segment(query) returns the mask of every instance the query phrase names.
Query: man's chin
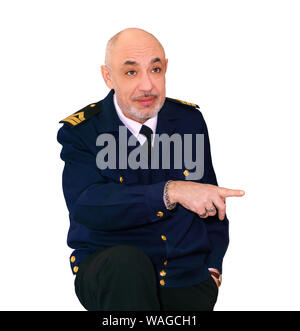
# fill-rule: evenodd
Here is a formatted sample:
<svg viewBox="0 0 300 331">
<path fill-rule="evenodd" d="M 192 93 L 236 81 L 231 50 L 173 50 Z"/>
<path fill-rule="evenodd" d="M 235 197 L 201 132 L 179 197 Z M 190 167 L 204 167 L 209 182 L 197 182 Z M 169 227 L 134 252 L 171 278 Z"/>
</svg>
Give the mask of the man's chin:
<svg viewBox="0 0 300 331">
<path fill-rule="evenodd" d="M 134 107 L 132 106 L 128 112 L 128 114 L 137 118 L 141 120 L 145 120 L 150 118 L 156 116 L 159 111 L 161 108 L 161 106 L 159 105 L 154 105 L 156 106 L 150 105 L 152 106 L 144 106 L 140 108 Z"/>
</svg>

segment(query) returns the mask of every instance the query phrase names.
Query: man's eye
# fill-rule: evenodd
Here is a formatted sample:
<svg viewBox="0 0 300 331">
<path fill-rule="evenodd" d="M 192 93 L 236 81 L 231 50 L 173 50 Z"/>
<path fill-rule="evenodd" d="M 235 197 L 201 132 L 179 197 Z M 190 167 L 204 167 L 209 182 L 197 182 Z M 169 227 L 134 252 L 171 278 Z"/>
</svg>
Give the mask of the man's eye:
<svg viewBox="0 0 300 331">
<path fill-rule="evenodd" d="M 136 73 L 136 71 L 132 71 L 134 70 L 126 72 L 126 75 L 130 76 L 134 76 Z"/>
<path fill-rule="evenodd" d="M 161 68 L 157 67 L 155 68 L 153 68 L 152 71 L 156 73 L 157 73 L 161 72 Z"/>
</svg>

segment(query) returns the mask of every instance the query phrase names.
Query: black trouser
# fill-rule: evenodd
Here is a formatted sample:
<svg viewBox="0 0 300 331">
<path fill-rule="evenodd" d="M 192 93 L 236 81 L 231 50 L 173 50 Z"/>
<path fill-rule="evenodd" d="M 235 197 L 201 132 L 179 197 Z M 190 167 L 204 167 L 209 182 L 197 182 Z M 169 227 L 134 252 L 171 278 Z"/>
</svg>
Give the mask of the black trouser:
<svg viewBox="0 0 300 331">
<path fill-rule="evenodd" d="M 209 279 L 196 285 L 176 288 L 171 288 L 158 286 L 154 266 L 149 258 L 143 251 L 131 246 L 114 246 L 95 252 L 82 261 L 75 279 L 75 291 L 81 303 L 87 310 L 110 311 L 188 311 L 213 310 L 218 294 L 218 288 L 211 276 Z"/>
</svg>

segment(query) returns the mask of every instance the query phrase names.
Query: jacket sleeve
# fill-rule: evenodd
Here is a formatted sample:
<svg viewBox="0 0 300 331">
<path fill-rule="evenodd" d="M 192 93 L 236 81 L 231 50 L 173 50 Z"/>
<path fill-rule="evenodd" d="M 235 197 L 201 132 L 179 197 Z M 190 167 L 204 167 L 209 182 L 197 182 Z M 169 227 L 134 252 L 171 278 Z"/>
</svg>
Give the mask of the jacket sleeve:
<svg viewBox="0 0 300 331">
<path fill-rule="evenodd" d="M 173 212 L 167 210 L 163 201 L 163 191 L 165 182 L 161 182 L 148 185 L 127 185 L 124 183 L 109 181 L 105 177 L 101 175 L 101 171 L 96 165 L 96 155 L 91 152 L 75 129 L 67 127 L 65 124 L 58 132 L 57 138 L 58 142 L 62 145 L 61 158 L 65 163 L 63 173 L 63 190 L 70 217 L 75 221 L 97 230 L 109 231 L 133 228 L 165 219 Z M 162 212 L 157 215 L 158 210 Z"/>
<path fill-rule="evenodd" d="M 205 224 L 207 229 L 208 235 L 211 242 L 213 248 L 211 252 L 208 256 L 206 262 L 209 268 L 213 268 L 218 269 L 222 274 L 222 265 L 223 259 L 228 247 L 229 243 L 229 223 L 226 213 L 225 218 L 221 221 L 218 217 L 218 210 L 215 216 L 209 216 L 205 219 L 201 218 Z M 218 186 L 216 175 L 213 168 L 210 145 L 209 137 L 208 133 L 207 126 L 203 117 L 202 117 L 204 125 L 204 177 L 202 181 L 204 183 L 210 184 Z"/>
</svg>

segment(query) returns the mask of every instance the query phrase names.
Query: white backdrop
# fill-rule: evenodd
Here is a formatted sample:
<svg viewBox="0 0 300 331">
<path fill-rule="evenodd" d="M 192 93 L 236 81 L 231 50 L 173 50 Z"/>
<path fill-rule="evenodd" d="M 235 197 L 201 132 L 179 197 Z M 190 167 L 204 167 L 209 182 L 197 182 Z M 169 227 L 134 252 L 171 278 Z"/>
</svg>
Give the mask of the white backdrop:
<svg viewBox="0 0 300 331">
<path fill-rule="evenodd" d="M 60 120 L 90 103 L 102 99 L 108 92 L 100 73 L 106 42 L 113 34 L 127 27 L 140 27 L 156 35 L 165 48 L 169 63 L 167 75 L 167 96 L 198 103 L 208 126 L 211 143 L 213 162 L 220 186 L 246 190 L 244 198 L 227 198 L 227 215 L 230 221 L 230 245 L 224 260 L 223 280 L 215 310 L 299 310 L 300 285 L 299 280 L 299 174 L 300 48 L 299 43 L 300 21 L 299 1 L 254 0 L 188 1 L 76 1 L 61 0 L 41 1 L 3 1 L 0 6 L 1 56 L 1 154 L 0 192 L 1 199 L 0 266 L 0 310 L 83 310 L 74 292 L 72 275 L 68 260 L 71 250 L 66 244 L 68 225 L 68 215 L 61 187 L 62 162 L 59 157 L 61 147 L 55 140 Z"/>
</svg>

